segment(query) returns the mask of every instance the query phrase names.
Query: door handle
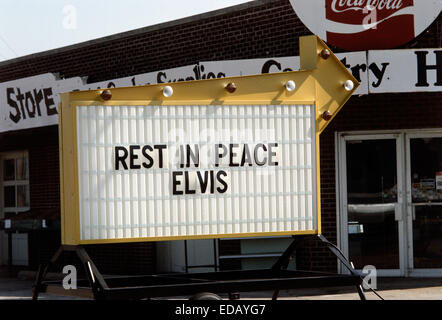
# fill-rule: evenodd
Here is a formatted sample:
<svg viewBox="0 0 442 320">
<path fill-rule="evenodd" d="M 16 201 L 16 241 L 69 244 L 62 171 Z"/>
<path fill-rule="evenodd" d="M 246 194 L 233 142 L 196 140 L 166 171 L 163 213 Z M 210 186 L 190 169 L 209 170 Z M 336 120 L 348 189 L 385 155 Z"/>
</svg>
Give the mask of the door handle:
<svg viewBox="0 0 442 320">
<path fill-rule="evenodd" d="M 394 210 L 395 217 L 395 221 L 402 221 L 403 217 L 402 206 L 400 203 L 395 203 Z"/>
</svg>

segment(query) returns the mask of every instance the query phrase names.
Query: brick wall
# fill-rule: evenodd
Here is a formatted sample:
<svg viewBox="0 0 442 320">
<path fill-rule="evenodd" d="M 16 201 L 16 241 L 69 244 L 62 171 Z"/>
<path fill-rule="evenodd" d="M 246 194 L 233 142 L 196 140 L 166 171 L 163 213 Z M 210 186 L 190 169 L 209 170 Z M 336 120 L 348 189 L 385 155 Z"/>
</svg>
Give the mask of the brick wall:
<svg viewBox="0 0 442 320">
<path fill-rule="evenodd" d="M 29 142 L 33 141 L 28 147 L 29 154 L 30 186 L 30 199 L 33 209 L 60 209 L 60 189 L 59 168 L 58 145 L 58 126 L 52 126 L 43 134 L 39 134 L 36 138 L 30 137 Z"/>
<path fill-rule="evenodd" d="M 202 61 L 259 58 L 298 55 L 298 36 L 311 34 L 294 13 L 288 0 L 262 0 L 240 6 L 241 10 L 231 12 L 221 11 L 209 15 L 195 22 L 189 19 L 127 33 L 123 36 L 111 37 L 86 44 L 49 52 L 8 63 L 0 63 L 0 82 L 51 72 L 59 73 L 65 77 L 87 76 L 90 83 L 196 63 Z M 387 94 L 353 97 L 345 108 L 321 137 L 321 143 L 323 230 L 326 237 L 336 243 L 336 200 L 334 161 L 334 131 L 371 129 L 382 128 L 387 129 L 421 127 L 442 127 L 442 122 L 440 118 L 441 94 L 417 94 Z M 56 143 L 50 139 L 57 139 L 54 132 L 49 134 L 48 143 L 34 146 L 30 142 L 31 172 L 31 205 L 40 208 L 59 207 L 56 184 L 59 182 Z M 301 267 L 336 271 L 336 263 L 325 248 L 320 247 L 317 242 L 311 241 L 308 247 L 298 252 L 297 263 Z M 402 48 L 441 47 L 442 19 L 439 17 L 426 32 Z M 139 255 L 145 255 L 152 251 L 140 251 Z M 332 51 L 339 52 L 337 48 L 332 47 Z"/>
<path fill-rule="evenodd" d="M 30 200 L 32 208 L 36 210 L 43 210 L 54 209 L 59 210 L 60 206 L 59 201 L 60 197 L 59 190 L 59 172 L 58 149 L 58 126 L 50 126 L 41 128 L 4 133 L 0 135 L 0 152 L 23 150 L 28 150 L 29 156 L 29 164 Z"/>
</svg>

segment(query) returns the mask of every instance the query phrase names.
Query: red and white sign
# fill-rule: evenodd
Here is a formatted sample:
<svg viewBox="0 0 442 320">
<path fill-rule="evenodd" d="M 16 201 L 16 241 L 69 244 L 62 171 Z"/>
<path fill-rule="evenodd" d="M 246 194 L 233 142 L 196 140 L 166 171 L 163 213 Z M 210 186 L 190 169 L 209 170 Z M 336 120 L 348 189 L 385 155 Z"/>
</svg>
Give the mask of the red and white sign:
<svg viewBox="0 0 442 320">
<path fill-rule="evenodd" d="M 412 40 L 428 28 L 441 12 L 442 8 L 442 0 L 290 0 L 295 12 L 304 24 L 314 33 L 330 44 L 340 48 L 355 51 L 373 49 L 385 49 L 398 47 Z"/>
</svg>

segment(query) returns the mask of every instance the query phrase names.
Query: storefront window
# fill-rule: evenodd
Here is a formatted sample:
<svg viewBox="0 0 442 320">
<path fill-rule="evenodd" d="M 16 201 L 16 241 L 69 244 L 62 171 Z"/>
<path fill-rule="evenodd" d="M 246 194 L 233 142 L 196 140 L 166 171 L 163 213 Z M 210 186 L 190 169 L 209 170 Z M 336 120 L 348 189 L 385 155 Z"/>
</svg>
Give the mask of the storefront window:
<svg viewBox="0 0 442 320">
<path fill-rule="evenodd" d="M 408 267 L 411 272 L 430 274 L 436 269 L 442 269 L 442 136 L 438 133 L 420 133 L 389 134 L 349 136 L 344 138 L 346 154 L 346 166 L 345 177 L 347 184 L 345 203 L 347 216 L 348 254 L 356 268 L 362 268 L 367 264 L 373 265 L 386 274 L 400 274 Z M 401 155 L 407 155 L 403 159 Z M 403 194 L 402 198 L 397 195 Z"/>
<path fill-rule="evenodd" d="M 397 198 L 397 170 L 396 139 L 376 139 L 374 140 L 353 140 L 347 141 L 347 198 L 349 255 L 356 268 L 361 269 L 367 265 L 373 265 L 379 269 L 399 269 L 399 249 L 398 245 L 399 237 L 398 225 L 395 219 L 395 214 Z"/>
<path fill-rule="evenodd" d="M 414 209 L 413 234 L 414 266 L 416 268 L 442 268 L 442 206 L 416 206 Z"/>
<path fill-rule="evenodd" d="M 362 141 L 356 140 L 347 142 L 347 172 L 348 204 L 389 203 L 397 202 L 397 186 L 396 157 L 396 142 L 393 138 L 383 140 L 366 140 Z"/>
<path fill-rule="evenodd" d="M 415 138 L 410 140 L 410 155 L 412 200 L 413 226 L 413 244 L 414 268 L 442 268 L 442 138 Z"/>
<path fill-rule="evenodd" d="M 412 199 L 413 203 L 432 202 L 442 202 L 442 138 L 417 138 L 415 139 L 410 139 L 411 174 L 412 182 Z"/>
<path fill-rule="evenodd" d="M 17 207 L 29 207 L 29 186 L 27 185 L 21 185 L 16 187 L 17 189 Z"/>
<path fill-rule="evenodd" d="M 3 180 L 6 181 L 15 180 L 15 159 L 6 159 L 8 160 L 4 160 L 3 165 L 4 170 L 3 171 Z"/>
<path fill-rule="evenodd" d="M 28 211 L 30 206 L 29 171 L 28 157 L 27 152 L 15 152 L 1 155 L 3 171 L 2 183 L 3 193 L 3 210 L 5 218 L 9 218 L 21 212 Z"/>
<path fill-rule="evenodd" d="M 16 202 L 15 197 L 15 186 L 5 186 L 4 189 L 4 207 L 6 208 L 15 207 Z"/>
<path fill-rule="evenodd" d="M 22 157 L 24 158 L 20 158 L 16 159 L 16 180 L 27 180 L 28 178 L 28 158 L 26 157 Z"/>
</svg>

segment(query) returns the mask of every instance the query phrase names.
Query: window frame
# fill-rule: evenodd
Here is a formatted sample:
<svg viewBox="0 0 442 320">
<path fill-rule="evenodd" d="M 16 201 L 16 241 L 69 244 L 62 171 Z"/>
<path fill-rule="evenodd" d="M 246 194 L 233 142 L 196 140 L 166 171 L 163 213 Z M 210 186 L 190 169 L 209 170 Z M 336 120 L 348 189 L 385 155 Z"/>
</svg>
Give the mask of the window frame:
<svg viewBox="0 0 442 320">
<path fill-rule="evenodd" d="M 0 152 L 0 182 L 1 186 L 0 199 L 1 206 L 0 218 L 4 218 L 6 213 L 15 213 L 16 215 L 30 210 L 30 193 L 29 170 L 29 154 L 28 150 L 18 150 L 20 151 Z M 21 158 L 27 158 L 27 179 L 16 180 L 16 169 L 17 171 L 16 163 L 17 159 Z M 4 188 L 10 186 L 15 186 L 15 207 L 5 207 Z M 4 181 L 4 160 L 14 159 L 14 180 L 10 180 Z M 26 197 L 29 201 L 28 206 L 24 206 L 18 207 L 17 204 L 18 199 L 17 194 L 17 186 L 27 186 L 27 192 Z"/>
</svg>

